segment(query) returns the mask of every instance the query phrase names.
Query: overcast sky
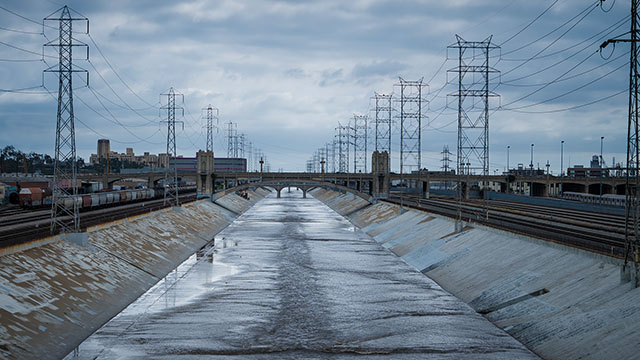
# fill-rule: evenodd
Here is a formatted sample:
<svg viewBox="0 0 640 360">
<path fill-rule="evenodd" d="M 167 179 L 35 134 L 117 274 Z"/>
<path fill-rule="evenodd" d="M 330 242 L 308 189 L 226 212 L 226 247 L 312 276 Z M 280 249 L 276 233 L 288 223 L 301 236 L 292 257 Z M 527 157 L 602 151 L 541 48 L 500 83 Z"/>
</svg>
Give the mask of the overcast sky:
<svg viewBox="0 0 640 360">
<path fill-rule="evenodd" d="M 469 41 L 481 41 L 491 35 L 499 49 L 490 64 L 502 73 L 490 86 L 501 97 L 491 103 L 490 130 L 490 161 L 492 170 L 506 167 L 506 146 L 511 145 L 510 165 L 530 162 L 530 144 L 535 143 L 535 163 L 543 167 L 548 159 L 555 174 L 560 170 L 560 140 L 565 140 L 565 164 L 587 164 L 591 156 L 600 152 L 600 136 L 604 136 L 604 157 L 607 164 L 625 161 L 628 95 L 628 45 L 622 44 L 597 52 L 601 41 L 629 31 L 629 1 L 606 0 L 603 9 L 596 7 L 597 1 L 560 0 L 528 28 L 522 30 L 555 1 L 501 0 L 395 1 L 391 0 L 251 1 L 202 1 L 112 0 L 108 1 L 68 1 L 68 6 L 90 19 L 90 37 L 81 33 L 83 25 L 76 23 L 74 38 L 90 45 L 90 62 L 84 61 L 77 47 L 77 65 L 89 71 L 91 89 L 82 86 L 82 76 L 74 77 L 77 154 L 86 159 L 95 152 L 97 138 L 110 138 L 112 150 L 122 152 L 132 146 L 137 154 L 166 152 L 166 126 L 158 124 L 167 114 L 160 111 L 160 95 L 172 87 L 184 94 L 185 128 L 178 131 L 178 153 L 189 157 L 206 145 L 200 110 L 210 104 L 220 109 L 220 132 L 215 139 L 215 156 L 226 156 L 225 124 L 230 121 L 237 123 L 238 130 L 267 155 L 273 169 L 305 171 L 305 164 L 315 150 L 334 138 L 337 122 L 348 123 L 355 113 L 372 114 L 372 95 L 397 91 L 398 78 L 428 81 L 423 97 L 430 102 L 423 115 L 422 167 L 439 170 L 442 149 L 445 144 L 455 153 L 457 138 L 457 100 L 447 96 L 458 88 L 455 75 L 446 73 L 457 65 L 456 52 L 446 51 L 458 35 Z M 0 89 L 7 90 L 41 86 L 44 69 L 58 61 L 54 58 L 42 58 L 42 27 L 6 10 L 38 22 L 65 4 L 54 0 L 2 1 L 0 12 Z M 43 81 L 54 97 L 37 88 L 22 93 L 0 92 L 0 147 L 10 144 L 23 151 L 53 154 L 55 139 L 57 74 L 47 73 Z M 399 124 L 394 124 L 392 168 L 398 169 Z M 48 39 L 56 38 L 55 30 L 46 29 Z M 114 68 L 115 73 L 100 54 L 95 43 Z M 55 56 L 50 47 L 44 54 Z M 136 93 L 128 90 L 118 76 Z M 33 60 L 26 63 L 6 60 Z"/>
</svg>

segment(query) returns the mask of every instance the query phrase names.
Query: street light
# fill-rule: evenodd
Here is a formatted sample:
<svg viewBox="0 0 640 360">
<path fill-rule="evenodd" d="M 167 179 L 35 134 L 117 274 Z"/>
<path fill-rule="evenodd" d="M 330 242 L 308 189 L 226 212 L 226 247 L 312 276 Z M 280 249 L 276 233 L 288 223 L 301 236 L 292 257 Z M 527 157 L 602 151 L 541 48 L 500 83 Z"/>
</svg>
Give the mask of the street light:
<svg viewBox="0 0 640 360">
<path fill-rule="evenodd" d="M 563 150 L 564 144 L 565 140 L 561 141 L 561 177 L 560 194 L 562 198 L 563 192 L 563 181 L 564 177 L 563 158 Z"/>
<path fill-rule="evenodd" d="M 531 153 L 530 172 L 531 178 L 530 189 L 530 196 L 533 196 L 533 169 L 534 149 L 534 145 L 532 142 L 531 147 Z"/>
<path fill-rule="evenodd" d="M 507 188 L 506 190 L 508 195 L 510 192 L 510 181 L 509 176 L 510 178 L 509 158 L 509 154 L 510 146 L 507 146 Z"/>
<path fill-rule="evenodd" d="M 601 142 L 600 161 L 600 194 L 599 201 L 600 205 L 602 205 L 603 181 L 602 179 L 604 175 L 603 162 L 603 144 L 604 136 L 601 136 Z"/>
</svg>

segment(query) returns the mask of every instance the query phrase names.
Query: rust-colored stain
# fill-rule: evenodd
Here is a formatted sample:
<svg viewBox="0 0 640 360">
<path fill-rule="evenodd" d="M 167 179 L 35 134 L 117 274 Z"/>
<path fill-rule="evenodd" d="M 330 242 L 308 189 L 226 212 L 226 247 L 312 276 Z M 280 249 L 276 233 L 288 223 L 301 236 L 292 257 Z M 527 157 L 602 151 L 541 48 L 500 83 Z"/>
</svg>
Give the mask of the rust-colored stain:
<svg viewBox="0 0 640 360">
<path fill-rule="evenodd" d="M 430 216 L 424 219 L 417 223 L 420 224 L 425 223 L 430 221 L 436 218 L 432 216 Z"/>
</svg>

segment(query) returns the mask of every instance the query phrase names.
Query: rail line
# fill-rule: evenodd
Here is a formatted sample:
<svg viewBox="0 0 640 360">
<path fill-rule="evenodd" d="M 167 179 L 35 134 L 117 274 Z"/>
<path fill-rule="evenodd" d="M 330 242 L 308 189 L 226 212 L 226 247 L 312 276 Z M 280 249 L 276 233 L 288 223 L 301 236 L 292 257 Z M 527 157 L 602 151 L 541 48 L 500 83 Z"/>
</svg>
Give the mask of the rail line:
<svg viewBox="0 0 640 360">
<path fill-rule="evenodd" d="M 17 220 L 5 223 L 4 218 L 0 223 L 0 248 L 16 245 L 46 237 L 52 235 L 50 231 L 50 211 L 44 210 L 39 210 L 32 213 L 34 216 L 26 216 L 22 213 L 22 221 Z M 153 199 L 142 202 L 132 203 L 82 212 L 79 214 L 80 218 L 80 223 L 83 230 L 89 227 L 112 221 L 146 213 L 168 207 L 170 205 L 165 205 L 163 199 Z M 196 200 L 197 196 L 195 193 L 180 195 L 180 203 L 188 203 Z M 72 220 L 69 216 L 62 219 L 70 223 Z M 46 215 L 42 213 L 46 211 Z"/>
<path fill-rule="evenodd" d="M 602 214 L 524 204 L 499 201 L 489 201 L 489 218 L 485 219 L 481 202 L 474 201 L 464 203 L 462 207 L 462 219 L 467 222 L 481 224 L 586 250 L 617 258 L 623 258 L 625 245 L 624 236 L 624 218 L 618 219 L 614 217 L 610 220 L 615 223 L 604 223 L 595 219 Z M 425 199 L 413 197 L 395 195 L 386 200 L 388 202 L 430 212 L 449 217 L 456 218 L 458 211 L 456 201 Z"/>
</svg>

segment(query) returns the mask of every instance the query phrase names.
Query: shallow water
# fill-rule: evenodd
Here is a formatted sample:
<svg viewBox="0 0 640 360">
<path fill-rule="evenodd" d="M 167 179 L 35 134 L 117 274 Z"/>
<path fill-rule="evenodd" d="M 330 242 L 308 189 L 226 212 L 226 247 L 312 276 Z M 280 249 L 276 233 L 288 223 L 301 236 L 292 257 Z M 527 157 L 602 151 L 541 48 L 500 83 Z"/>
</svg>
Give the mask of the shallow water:
<svg viewBox="0 0 640 360">
<path fill-rule="evenodd" d="M 282 198 L 268 197 L 258 203 L 218 235 L 213 246 L 203 248 L 85 341 L 69 358 L 162 358 L 189 357 L 298 359 L 303 358 L 347 358 L 358 355 L 414 359 L 437 358 L 474 358 L 508 359 L 535 357 L 525 348 L 419 272 L 409 266 L 321 202 L 311 197 L 303 200 L 301 191 L 282 192 Z"/>
</svg>

